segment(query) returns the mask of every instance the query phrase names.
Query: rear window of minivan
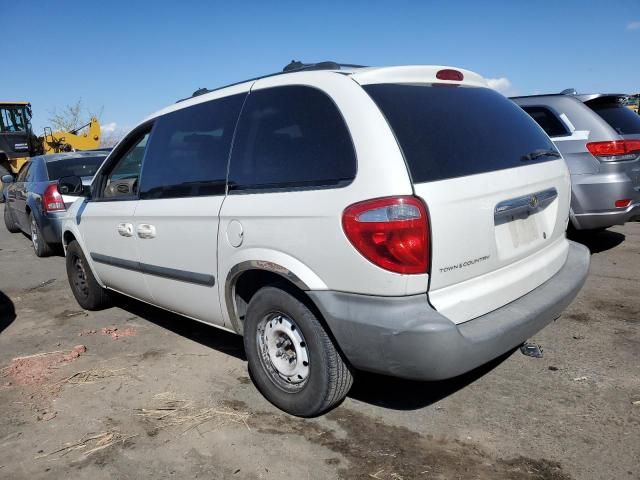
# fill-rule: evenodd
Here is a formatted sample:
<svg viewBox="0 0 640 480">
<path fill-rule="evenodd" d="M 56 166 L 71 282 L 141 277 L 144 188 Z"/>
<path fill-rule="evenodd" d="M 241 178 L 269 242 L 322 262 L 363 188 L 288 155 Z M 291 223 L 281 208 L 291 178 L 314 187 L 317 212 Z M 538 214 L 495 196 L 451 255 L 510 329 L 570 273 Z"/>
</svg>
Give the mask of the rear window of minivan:
<svg viewBox="0 0 640 480">
<path fill-rule="evenodd" d="M 413 182 L 420 183 L 470 175 L 523 166 L 558 159 L 552 156 L 540 156 L 533 160 L 525 159 L 528 154 L 541 150 L 556 151 L 554 145 L 541 128 L 518 106 L 497 92 L 488 88 L 469 87 L 445 85 L 374 84 L 363 87 L 376 103 L 386 117 L 404 154 Z"/>
<path fill-rule="evenodd" d="M 587 105 L 613 128 L 619 135 L 633 135 L 640 134 L 640 115 L 635 113 L 625 106 L 619 103 L 610 101 L 601 102 L 597 101 L 587 102 Z"/>
</svg>

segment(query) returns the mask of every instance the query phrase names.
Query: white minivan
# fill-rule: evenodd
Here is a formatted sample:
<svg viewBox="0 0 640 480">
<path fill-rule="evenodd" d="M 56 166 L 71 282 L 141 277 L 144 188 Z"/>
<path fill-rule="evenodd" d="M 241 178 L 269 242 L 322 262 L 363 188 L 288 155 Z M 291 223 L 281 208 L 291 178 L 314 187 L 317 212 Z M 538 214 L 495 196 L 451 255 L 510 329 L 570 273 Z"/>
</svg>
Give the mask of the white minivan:
<svg viewBox="0 0 640 480">
<path fill-rule="evenodd" d="M 109 304 L 109 291 L 115 291 L 244 336 L 248 365 L 255 383 L 268 400 L 293 415 L 312 416 L 324 412 L 343 399 L 352 385 L 352 373 L 359 369 L 411 379 L 434 380 L 460 375 L 514 348 L 560 315 L 582 286 L 589 268 L 589 250 L 566 239 L 571 182 L 565 163 L 543 130 L 520 108 L 488 87 L 483 77 L 466 70 L 440 66 L 354 67 L 327 62 L 320 64 L 293 64 L 285 72 L 202 93 L 170 106 L 149 117 L 126 136 L 105 160 L 85 197 L 72 205 L 62 229 L 68 275 L 73 294 L 84 309 L 99 309 Z M 68 176 L 57 183 L 61 194 L 82 192 L 81 180 Z"/>
</svg>

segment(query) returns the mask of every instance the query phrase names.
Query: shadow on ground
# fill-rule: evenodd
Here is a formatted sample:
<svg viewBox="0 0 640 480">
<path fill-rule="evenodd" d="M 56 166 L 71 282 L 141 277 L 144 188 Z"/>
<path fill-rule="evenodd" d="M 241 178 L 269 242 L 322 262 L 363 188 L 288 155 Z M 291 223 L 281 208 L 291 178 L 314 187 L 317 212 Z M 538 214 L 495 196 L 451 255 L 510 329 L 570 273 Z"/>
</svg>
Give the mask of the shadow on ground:
<svg viewBox="0 0 640 480">
<path fill-rule="evenodd" d="M 15 309 L 14 305 L 10 298 L 1 291 L 0 292 L 0 333 L 10 325 L 16 318 Z"/>
<path fill-rule="evenodd" d="M 364 372 L 356 372 L 354 384 L 348 396 L 354 399 L 377 406 L 398 410 L 416 410 L 433 404 L 451 395 L 473 383 L 497 367 L 515 352 L 516 348 L 489 362 L 467 373 L 451 379 L 434 382 L 423 382 L 407 380 Z"/>
<path fill-rule="evenodd" d="M 113 294 L 115 306 L 179 335 L 202 345 L 233 356 L 242 360 L 246 360 L 242 337 L 237 335 L 182 316 L 121 295 Z"/>
<path fill-rule="evenodd" d="M 592 254 L 603 252 L 614 248 L 621 244 L 625 240 L 626 236 L 623 234 L 618 232 L 607 230 L 597 232 L 583 231 L 576 231 L 568 232 L 568 238 L 584 245 L 588 248 Z"/>
</svg>

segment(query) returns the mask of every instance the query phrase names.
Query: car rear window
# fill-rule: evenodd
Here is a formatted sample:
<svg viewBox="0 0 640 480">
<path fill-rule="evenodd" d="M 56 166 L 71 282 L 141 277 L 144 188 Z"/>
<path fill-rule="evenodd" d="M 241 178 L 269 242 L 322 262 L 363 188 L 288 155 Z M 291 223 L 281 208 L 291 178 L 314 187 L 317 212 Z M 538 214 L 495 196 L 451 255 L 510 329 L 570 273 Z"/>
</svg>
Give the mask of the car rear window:
<svg viewBox="0 0 640 480">
<path fill-rule="evenodd" d="M 420 183 L 470 175 L 533 164 L 558 159 L 550 156 L 540 156 L 533 160 L 522 160 L 525 156 L 538 150 L 556 150 L 549 138 L 522 109 L 496 91 L 486 88 L 439 85 L 418 85 L 376 84 L 363 86 L 386 117 L 402 149 L 414 183 Z"/>
<path fill-rule="evenodd" d="M 92 156 L 73 158 L 67 158 L 51 161 L 46 163 L 49 180 L 57 180 L 63 177 L 68 176 L 90 177 L 94 175 L 106 157 L 106 155 L 101 156 Z"/>
<path fill-rule="evenodd" d="M 593 101 L 586 104 L 609 124 L 619 135 L 631 135 L 640 134 L 640 116 L 618 102 L 612 101 L 603 102 Z"/>
</svg>

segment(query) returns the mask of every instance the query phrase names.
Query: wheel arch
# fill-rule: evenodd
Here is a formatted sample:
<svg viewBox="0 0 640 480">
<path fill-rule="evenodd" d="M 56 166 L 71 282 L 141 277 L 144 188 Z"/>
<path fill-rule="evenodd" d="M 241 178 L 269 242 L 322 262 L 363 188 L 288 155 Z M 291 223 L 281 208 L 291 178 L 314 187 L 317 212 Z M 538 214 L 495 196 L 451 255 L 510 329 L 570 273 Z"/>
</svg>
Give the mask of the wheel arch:
<svg viewBox="0 0 640 480">
<path fill-rule="evenodd" d="M 261 288 L 267 286 L 277 286 L 291 294 L 307 305 L 321 319 L 320 312 L 311 299 L 305 292 L 311 290 L 306 282 L 288 268 L 270 261 L 249 260 L 236 264 L 227 275 L 224 287 L 224 299 L 227 311 L 232 327 L 238 334 L 242 335 L 244 328 L 244 317 L 248 303 L 256 292 Z"/>
</svg>

